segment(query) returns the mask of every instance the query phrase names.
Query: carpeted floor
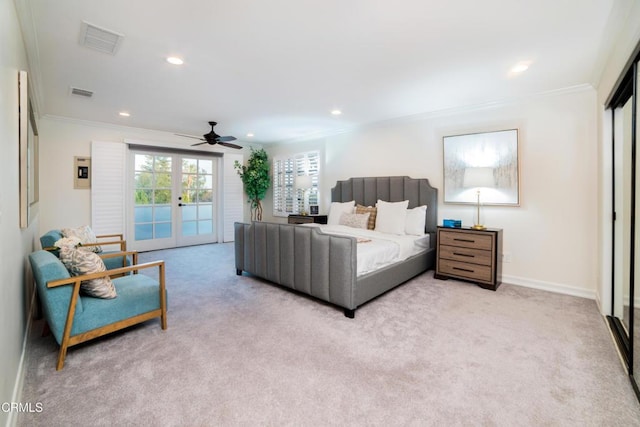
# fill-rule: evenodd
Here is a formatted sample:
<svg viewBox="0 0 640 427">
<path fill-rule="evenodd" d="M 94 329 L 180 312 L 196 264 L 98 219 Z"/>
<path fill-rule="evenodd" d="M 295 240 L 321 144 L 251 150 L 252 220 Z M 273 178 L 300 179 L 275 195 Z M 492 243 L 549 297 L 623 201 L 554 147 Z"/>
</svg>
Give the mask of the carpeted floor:
<svg viewBox="0 0 640 427">
<path fill-rule="evenodd" d="M 143 425 L 156 426 L 286 425 L 297 426 L 341 425 L 640 426 L 640 407 L 619 359 L 606 326 L 593 301 L 504 284 L 496 293 L 468 283 L 434 280 L 430 271 L 358 309 L 354 320 L 344 317 L 341 310 L 247 276 L 235 276 L 232 243 L 144 253 L 142 260 L 165 259 L 169 297 L 168 330 L 162 331 L 156 320 L 69 350 L 64 370 L 55 372 L 57 345 L 52 337 L 40 337 L 41 322 L 35 322 L 29 341 L 23 402 L 42 402 L 43 412 L 21 414 L 19 426 Z"/>
</svg>

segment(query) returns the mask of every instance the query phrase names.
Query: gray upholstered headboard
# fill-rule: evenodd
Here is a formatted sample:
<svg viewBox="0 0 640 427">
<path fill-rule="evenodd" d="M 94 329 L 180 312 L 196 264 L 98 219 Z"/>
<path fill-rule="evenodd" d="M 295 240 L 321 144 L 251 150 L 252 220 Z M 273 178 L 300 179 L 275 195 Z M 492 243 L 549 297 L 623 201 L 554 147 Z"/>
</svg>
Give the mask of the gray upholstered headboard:
<svg viewBox="0 0 640 427">
<path fill-rule="evenodd" d="M 425 231 L 429 233 L 435 233 L 437 226 L 437 207 L 438 200 L 436 188 L 432 187 L 427 179 L 415 179 L 405 176 L 397 177 L 375 177 L 353 178 L 343 181 L 338 181 L 336 185 L 331 191 L 331 200 L 335 202 L 343 202 L 355 200 L 356 204 L 367 206 L 375 206 L 378 199 L 390 202 L 397 202 L 405 200 L 409 200 L 408 208 L 412 208 L 423 205 L 427 205 Z"/>
</svg>

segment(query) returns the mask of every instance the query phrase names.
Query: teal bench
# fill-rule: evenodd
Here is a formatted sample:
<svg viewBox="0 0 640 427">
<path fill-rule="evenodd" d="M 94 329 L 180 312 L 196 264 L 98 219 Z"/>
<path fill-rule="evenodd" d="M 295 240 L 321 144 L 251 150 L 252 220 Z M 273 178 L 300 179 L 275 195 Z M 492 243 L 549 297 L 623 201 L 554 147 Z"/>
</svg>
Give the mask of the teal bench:
<svg viewBox="0 0 640 427">
<path fill-rule="evenodd" d="M 165 284 L 165 265 L 163 260 L 137 265 L 137 255 L 135 251 L 109 255 L 115 257 L 125 255 L 131 257 L 133 265 L 91 274 L 71 277 L 64 264 L 50 251 L 40 250 L 29 255 L 30 262 L 44 318 L 57 342 L 60 346 L 56 369 L 61 371 L 69 347 L 160 316 L 162 330 L 167 329 L 167 296 Z M 86 296 L 80 293 L 80 281 L 107 276 L 111 277 L 117 292 L 117 297 L 112 299 L 103 299 Z M 136 274 L 139 270 L 158 267 L 158 280 L 143 274 Z"/>
</svg>

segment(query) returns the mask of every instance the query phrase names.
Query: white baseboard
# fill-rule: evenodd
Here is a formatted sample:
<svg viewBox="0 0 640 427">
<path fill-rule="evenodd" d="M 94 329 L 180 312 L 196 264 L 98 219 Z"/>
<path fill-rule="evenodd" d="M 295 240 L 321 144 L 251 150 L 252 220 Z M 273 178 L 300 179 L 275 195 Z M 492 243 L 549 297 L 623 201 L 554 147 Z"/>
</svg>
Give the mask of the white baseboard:
<svg viewBox="0 0 640 427">
<path fill-rule="evenodd" d="M 597 294 L 595 290 L 589 290 L 568 285 L 520 277 L 514 276 L 503 275 L 502 282 L 509 284 L 552 292 L 585 298 L 596 300 Z"/>
<path fill-rule="evenodd" d="M 33 317 L 33 311 L 35 306 L 36 292 L 33 292 L 32 299 L 29 305 L 29 309 L 27 315 L 28 317 L 24 335 L 20 360 L 17 371 L 12 396 L 12 402 L 21 402 L 25 376 L 25 365 L 27 342 L 28 344 Z M 19 413 L 15 411 L 9 411 L 6 427 L 15 427 L 17 423 Z"/>
</svg>

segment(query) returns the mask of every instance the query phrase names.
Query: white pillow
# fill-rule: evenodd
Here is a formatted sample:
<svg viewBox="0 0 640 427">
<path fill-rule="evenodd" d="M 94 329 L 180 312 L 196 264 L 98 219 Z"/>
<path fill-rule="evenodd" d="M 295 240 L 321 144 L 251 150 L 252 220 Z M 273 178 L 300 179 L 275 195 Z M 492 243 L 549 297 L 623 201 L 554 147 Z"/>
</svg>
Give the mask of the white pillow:
<svg viewBox="0 0 640 427">
<path fill-rule="evenodd" d="M 377 213 L 375 231 L 392 234 L 401 235 L 405 234 L 406 213 L 409 201 L 407 200 L 400 202 L 386 202 L 378 199 L 376 206 L 377 208 Z"/>
<path fill-rule="evenodd" d="M 61 232 L 63 236 L 68 238 L 75 237 L 79 238 L 82 244 L 92 243 L 98 243 L 95 233 L 92 230 L 88 225 L 86 225 L 76 228 L 63 228 Z M 88 246 L 82 250 L 92 251 L 97 253 L 102 252 L 101 246 Z"/>
<path fill-rule="evenodd" d="M 408 209 L 406 213 L 405 234 L 412 235 L 421 236 L 425 234 L 425 226 L 427 206 L 423 205 L 412 209 Z"/>
<path fill-rule="evenodd" d="M 331 205 L 327 221 L 328 225 L 339 225 L 342 213 L 353 213 L 355 205 L 355 200 L 350 201 L 342 203 L 338 202 L 332 202 Z"/>
<path fill-rule="evenodd" d="M 371 213 L 360 214 L 354 213 L 342 213 L 340 220 L 340 225 L 343 225 L 355 228 L 367 229 L 368 221 Z"/>
</svg>

